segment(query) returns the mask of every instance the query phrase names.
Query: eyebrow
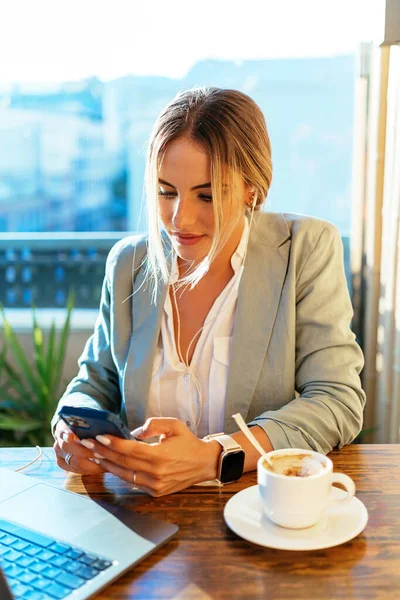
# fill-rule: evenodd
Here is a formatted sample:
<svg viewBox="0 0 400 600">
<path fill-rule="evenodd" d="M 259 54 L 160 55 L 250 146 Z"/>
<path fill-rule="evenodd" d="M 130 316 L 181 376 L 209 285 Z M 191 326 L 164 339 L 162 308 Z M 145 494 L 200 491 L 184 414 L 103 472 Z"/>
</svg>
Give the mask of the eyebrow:
<svg viewBox="0 0 400 600">
<path fill-rule="evenodd" d="M 207 183 L 200 184 L 192 187 L 191 190 L 191 191 L 202 188 L 211 188 L 211 182 L 207 182 Z M 158 179 L 159 183 L 173 188 L 176 189 L 176 187 L 172 184 L 162 179 Z"/>
</svg>

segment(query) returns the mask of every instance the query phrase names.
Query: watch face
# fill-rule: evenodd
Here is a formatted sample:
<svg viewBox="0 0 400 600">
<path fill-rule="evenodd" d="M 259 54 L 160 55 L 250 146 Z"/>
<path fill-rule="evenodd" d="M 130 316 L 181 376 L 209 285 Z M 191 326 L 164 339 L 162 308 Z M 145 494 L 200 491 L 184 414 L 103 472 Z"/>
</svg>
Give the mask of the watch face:
<svg viewBox="0 0 400 600">
<path fill-rule="evenodd" d="M 237 450 L 239 451 L 226 453 L 223 458 L 219 480 L 223 483 L 227 483 L 232 482 L 238 480 L 242 476 L 243 472 L 245 457 L 245 452 L 242 450 Z"/>
</svg>

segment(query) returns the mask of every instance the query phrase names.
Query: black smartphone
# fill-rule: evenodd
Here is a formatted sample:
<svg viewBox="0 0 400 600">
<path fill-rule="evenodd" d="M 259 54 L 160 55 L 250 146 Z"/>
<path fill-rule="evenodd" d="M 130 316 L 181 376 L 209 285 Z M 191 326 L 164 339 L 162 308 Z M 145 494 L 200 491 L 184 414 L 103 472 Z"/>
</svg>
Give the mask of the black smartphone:
<svg viewBox="0 0 400 600">
<path fill-rule="evenodd" d="M 130 435 L 130 431 L 117 415 L 108 411 L 89 408 L 68 406 L 63 406 L 58 414 L 61 418 L 69 427 L 79 439 L 91 438 L 95 439 L 97 435 L 109 434 L 115 436 L 126 439 L 135 439 Z"/>
</svg>

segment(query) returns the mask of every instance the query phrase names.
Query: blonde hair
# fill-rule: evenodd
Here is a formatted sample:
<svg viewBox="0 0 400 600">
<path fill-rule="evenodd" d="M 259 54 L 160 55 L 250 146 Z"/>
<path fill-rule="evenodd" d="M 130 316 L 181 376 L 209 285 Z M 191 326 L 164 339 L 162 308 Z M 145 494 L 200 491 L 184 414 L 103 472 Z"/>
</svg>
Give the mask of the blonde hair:
<svg viewBox="0 0 400 600">
<path fill-rule="evenodd" d="M 211 262 L 228 240 L 243 212 L 242 195 L 239 191 L 243 181 L 254 189 L 256 196 L 255 210 L 259 209 L 266 197 L 271 184 L 272 176 L 271 147 L 263 113 L 256 103 L 247 95 L 236 90 L 207 87 L 192 89 L 179 93 L 163 110 L 154 124 L 148 147 L 145 179 L 148 217 L 148 241 L 147 274 L 154 282 L 154 300 L 161 280 L 167 284 L 170 276 L 165 241 L 161 234 L 158 210 L 158 173 L 169 142 L 179 138 L 185 137 L 201 145 L 210 157 L 213 206 L 215 225 L 214 238 L 208 255 L 190 272 L 180 279 L 179 284 L 196 284 L 207 271 Z M 223 191 L 223 184 L 229 182 L 228 193 Z"/>
</svg>

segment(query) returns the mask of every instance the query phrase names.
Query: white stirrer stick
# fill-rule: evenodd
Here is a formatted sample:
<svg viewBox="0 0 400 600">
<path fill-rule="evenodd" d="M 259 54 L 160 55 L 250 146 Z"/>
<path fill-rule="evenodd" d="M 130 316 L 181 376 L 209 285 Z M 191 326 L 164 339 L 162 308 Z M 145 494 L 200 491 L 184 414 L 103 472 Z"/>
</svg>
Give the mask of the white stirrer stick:
<svg viewBox="0 0 400 600">
<path fill-rule="evenodd" d="M 237 424 L 240 429 L 252 444 L 264 458 L 272 468 L 271 463 L 265 451 L 255 437 L 245 422 L 243 418 L 240 413 L 233 414 L 233 417 Z"/>
</svg>

